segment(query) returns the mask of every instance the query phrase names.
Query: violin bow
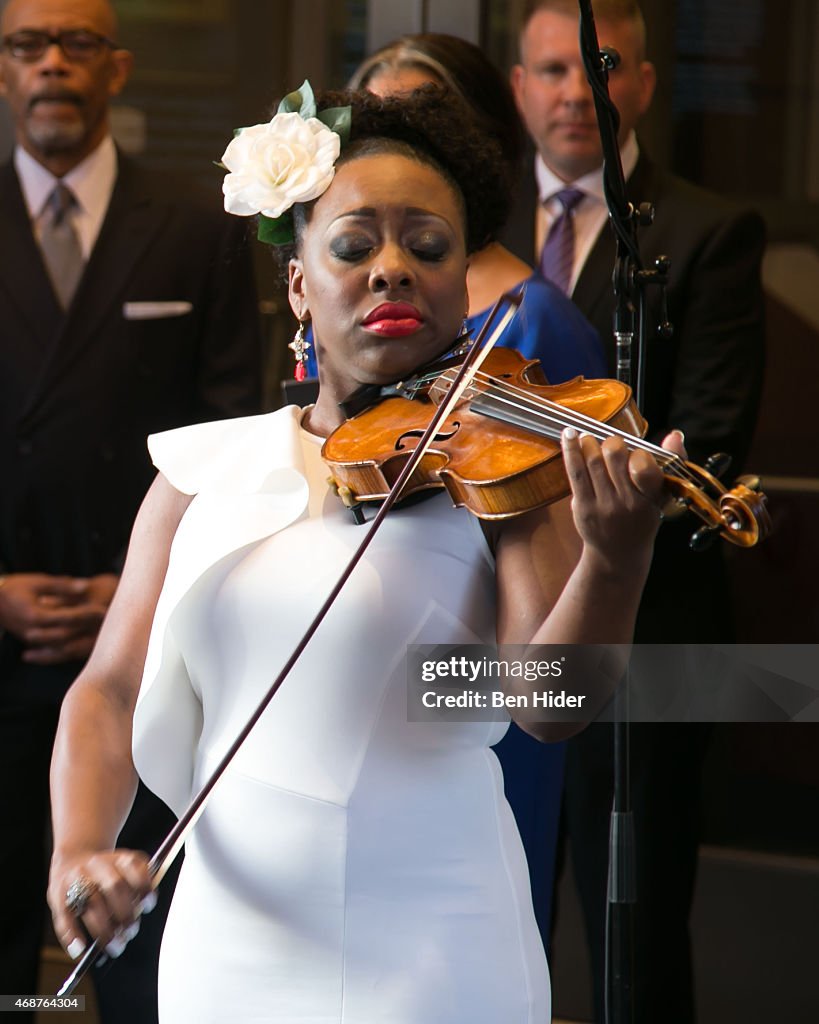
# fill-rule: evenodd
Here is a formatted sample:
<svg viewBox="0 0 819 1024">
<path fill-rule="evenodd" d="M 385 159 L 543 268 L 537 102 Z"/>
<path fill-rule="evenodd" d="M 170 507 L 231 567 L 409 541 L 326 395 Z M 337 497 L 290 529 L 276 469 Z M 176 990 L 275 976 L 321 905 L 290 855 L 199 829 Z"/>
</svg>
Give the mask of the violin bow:
<svg viewBox="0 0 819 1024">
<path fill-rule="evenodd" d="M 366 551 L 384 519 L 399 498 L 405 485 L 436 437 L 439 426 L 453 410 L 485 359 L 516 313 L 523 294 L 505 293 L 496 302 L 483 326 L 469 349 L 445 398 L 437 408 L 428 426 L 372 521 L 368 530 L 338 580 L 283 667 L 229 748 L 150 859 L 148 867 L 153 889 L 157 887 L 178 854 L 203 811 L 213 789 L 242 746 L 247 737 L 268 706 L 331 608 L 358 563 Z M 104 948 L 96 938 L 83 954 L 58 991 L 57 997 L 70 996 L 87 972 L 104 954 Z M 497 325 L 487 339 L 490 327 L 503 309 Z"/>
</svg>

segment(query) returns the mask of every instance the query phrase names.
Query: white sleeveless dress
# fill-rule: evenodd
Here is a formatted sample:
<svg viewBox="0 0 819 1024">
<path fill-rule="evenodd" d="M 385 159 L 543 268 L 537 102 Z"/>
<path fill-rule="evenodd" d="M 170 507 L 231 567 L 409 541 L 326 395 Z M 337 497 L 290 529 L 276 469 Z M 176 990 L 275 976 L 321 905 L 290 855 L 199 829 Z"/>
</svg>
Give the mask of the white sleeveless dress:
<svg viewBox="0 0 819 1024">
<path fill-rule="evenodd" d="M 410 643 L 482 643 L 494 638 L 493 566 L 478 523 L 443 495 L 391 513 L 334 607 L 215 791 L 190 839 L 163 942 L 160 971 L 161 1024 L 546 1024 L 551 1019 L 548 971 L 531 904 L 525 859 L 491 746 L 504 734 L 505 723 L 410 723 L 407 712 L 406 645 Z M 318 439 L 300 429 L 297 409 L 184 429 L 151 438 L 153 460 L 178 489 L 196 495 L 177 532 L 153 630 L 134 725 L 134 761 L 146 782 L 178 812 L 211 771 L 276 675 L 364 534 L 328 487 Z"/>
</svg>

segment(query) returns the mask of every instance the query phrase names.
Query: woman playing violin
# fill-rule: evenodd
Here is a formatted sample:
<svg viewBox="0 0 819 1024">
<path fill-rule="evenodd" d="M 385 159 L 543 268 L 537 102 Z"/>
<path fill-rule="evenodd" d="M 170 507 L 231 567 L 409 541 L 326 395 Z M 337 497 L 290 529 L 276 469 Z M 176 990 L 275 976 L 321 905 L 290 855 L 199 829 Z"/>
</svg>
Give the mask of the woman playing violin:
<svg viewBox="0 0 819 1024">
<path fill-rule="evenodd" d="M 221 780 L 191 836 L 165 934 L 160 969 L 160 1019 L 169 1024 L 231 1020 L 336 1024 L 519 1024 L 550 1020 L 548 971 L 532 911 L 524 858 L 491 747 L 506 728 L 501 722 L 408 722 L 406 646 L 412 643 L 628 643 L 660 516 L 661 471 L 647 454 L 569 434 L 562 441 L 573 497 L 486 528 L 442 494 L 394 508 L 297 665 Z M 177 812 L 203 782 L 297 642 L 363 532 L 327 485 L 321 443 L 345 419 L 338 405 L 361 386 L 402 380 L 452 347 L 465 313 L 468 254 L 493 231 L 493 196 L 502 175 L 500 155 L 453 103 L 425 93 L 395 102 L 363 94 L 324 96 L 319 112 L 349 107 L 349 135 L 337 144 L 300 113 L 252 133 L 225 153 L 227 206 L 239 212 L 293 220 L 293 243 L 288 266 L 290 303 L 300 321 L 310 320 L 322 348 L 319 397 L 314 408 L 188 428 L 152 438 L 151 450 L 160 472 L 138 516 L 122 581 L 92 657 L 65 701 L 53 766 L 55 850 L 49 892 L 57 937 L 72 954 L 97 935 L 115 956 L 129 939 L 150 884 L 145 854 L 114 847 L 135 786 L 136 769 Z M 258 174 L 293 188 L 282 203 L 258 199 Z M 285 139 L 290 177 L 275 150 Z"/>
</svg>

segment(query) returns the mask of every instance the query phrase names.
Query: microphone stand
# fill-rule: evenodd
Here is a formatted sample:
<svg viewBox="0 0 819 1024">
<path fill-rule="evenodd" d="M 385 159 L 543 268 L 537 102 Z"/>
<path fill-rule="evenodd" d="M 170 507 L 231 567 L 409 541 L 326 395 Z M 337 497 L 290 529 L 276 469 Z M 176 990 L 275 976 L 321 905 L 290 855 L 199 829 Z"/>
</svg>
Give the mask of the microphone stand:
<svg viewBox="0 0 819 1024">
<path fill-rule="evenodd" d="M 638 408 L 644 408 L 645 348 L 647 317 L 646 289 L 650 284 L 664 287 L 670 263 L 665 257 L 658 258 L 652 271 L 643 270 L 637 239 L 637 228 L 652 223 L 654 208 L 647 202 L 636 208 L 628 201 L 618 141 L 619 115 L 608 93 L 608 73 L 619 64 L 619 54 L 610 48 L 600 49 L 590 0 L 580 0 L 580 50 L 593 94 L 604 159 L 604 192 L 616 241 L 616 257 L 612 280 L 616 303 L 613 324 L 616 352 L 617 379 L 633 387 Z M 632 1024 L 634 1017 L 634 909 L 636 902 L 635 851 L 634 823 L 630 800 L 630 773 L 628 679 L 625 686 L 619 688 L 615 697 L 613 732 L 614 758 L 614 787 L 610 826 L 605 949 L 605 1024 Z M 632 353 L 635 337 L 637 342 L 637 379 L 632 385 Z M 670 338 L 671 328 L 666 317 L 659 330 L 661 335 Z"/>
</svg>

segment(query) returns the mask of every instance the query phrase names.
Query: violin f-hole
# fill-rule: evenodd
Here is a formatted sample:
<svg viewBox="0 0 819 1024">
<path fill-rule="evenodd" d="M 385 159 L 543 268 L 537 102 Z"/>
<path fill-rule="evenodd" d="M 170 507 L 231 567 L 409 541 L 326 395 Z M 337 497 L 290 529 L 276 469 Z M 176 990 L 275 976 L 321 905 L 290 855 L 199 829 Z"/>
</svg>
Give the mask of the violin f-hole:
<svg viewBox="0 0 819 1024">
<path fill-rule="evenodd" d="M 423 436 L 424 431 L 420 429 L 412 429 L 400 435 L 397 439 L 394 446 L 396 451 L 402 450 L 405 446 L 405 439 L 418 439 Z M 438 432 L 434 435 L 433 442 L 438 441 L 444 442 L 449 440 L 454 437 L 461 427 L 460 421 L 455 421 L 452 431 L 442 432 Z"/>
</svg>

